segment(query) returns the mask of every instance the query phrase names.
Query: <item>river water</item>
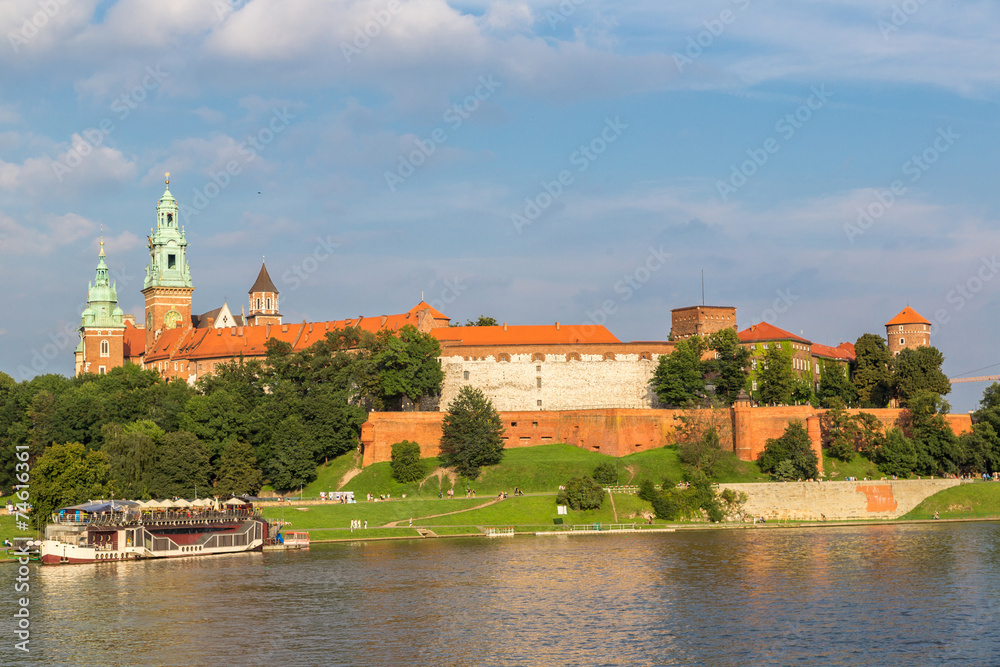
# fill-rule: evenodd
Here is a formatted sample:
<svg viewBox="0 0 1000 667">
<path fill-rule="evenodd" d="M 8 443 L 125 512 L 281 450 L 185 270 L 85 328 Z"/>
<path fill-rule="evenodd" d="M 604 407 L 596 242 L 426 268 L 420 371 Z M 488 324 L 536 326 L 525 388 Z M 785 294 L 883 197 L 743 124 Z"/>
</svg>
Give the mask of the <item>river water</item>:
<svg viewBox="0 0 1000 667">
<path fill-rule="evenodd" d="M 0 664 L 83 665 L 742 665 L 773 664 L 874 665 L 1000 664 L 996 601 L 1000 588 L 1000 523 L 965 523 L 816 528 L 691 531 L 642 535 L 435 539 L 314 545 L 311 551 L 53 567 L 32 566 L 30 574 L 30 654 L 14 650 L 15 566 L 0 570 L 9 581 L 1 597 L 6 621 Z"/>
</svg>

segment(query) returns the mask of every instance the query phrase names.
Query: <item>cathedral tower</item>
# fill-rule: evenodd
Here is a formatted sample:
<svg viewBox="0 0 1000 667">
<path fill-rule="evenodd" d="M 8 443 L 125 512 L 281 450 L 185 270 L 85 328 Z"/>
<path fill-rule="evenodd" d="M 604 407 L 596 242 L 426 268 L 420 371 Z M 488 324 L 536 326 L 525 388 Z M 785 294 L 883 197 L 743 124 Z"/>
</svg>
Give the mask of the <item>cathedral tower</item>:
<svg viewBox="0 0 1000 667">
<path fill-rule="evenodd" d="M 150 252 L 150 262 L 147 267 L 142 293 L 145 298 L 146 351 L 151 350 L 154 342 L 163 330 L 181 327 L 191 328 L 191 302 L 194 289 L 186 256 L 187 243 L 184 230 L 179 225 L 178 205 L 169 190 L 169 172 L 166 176 L 166 188 L 157 205 L 157 227 L 147 239 Z"/>
<path fill-rule="evenodd" d="M 281 316 L 278 309 L 278 292 L 267 271 L 266 266 L 262 261 L 262 266 L 256 281 L 249 291 L 249 314 L 246 324 L 250 325 L 281 324 Z"/>
<path fill-rule="evenodd" d="M 118 307 L 116 286 L 111 284 L 105 259 L 104 243 L 102 238 L 95 281 L 88 284 L 88 304 L 82 315 L 82 322 L 80 330 L 81 342 L 76 352 L 76 374 L 87 373 L 103 374 L 112 369 L 124 365 L 124 343 L 125 323 L 123 311 Z"/>
</svg>

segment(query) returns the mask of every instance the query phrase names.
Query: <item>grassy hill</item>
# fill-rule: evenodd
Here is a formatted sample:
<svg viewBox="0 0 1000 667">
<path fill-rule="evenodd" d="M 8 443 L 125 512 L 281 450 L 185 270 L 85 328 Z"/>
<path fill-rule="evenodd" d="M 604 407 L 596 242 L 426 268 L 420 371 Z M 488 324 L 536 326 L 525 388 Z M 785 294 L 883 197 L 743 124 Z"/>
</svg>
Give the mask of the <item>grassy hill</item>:
<svg viewBox="0 0 1000 667">
<path fill-rule="evenodd" d="M 945 489 L 927 498 L 901 519 L 932 519 L 936 511 L 941 519 L 956 518 L 987 518 L 1000 517 L 1000 483 L 992 482 L 974 482 Z"/>
</svg>

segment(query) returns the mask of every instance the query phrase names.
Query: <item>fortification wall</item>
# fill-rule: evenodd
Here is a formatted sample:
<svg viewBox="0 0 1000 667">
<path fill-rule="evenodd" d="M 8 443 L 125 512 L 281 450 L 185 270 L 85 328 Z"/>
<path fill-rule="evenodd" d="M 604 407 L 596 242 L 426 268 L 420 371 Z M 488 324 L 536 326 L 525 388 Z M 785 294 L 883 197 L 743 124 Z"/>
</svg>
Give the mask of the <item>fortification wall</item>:
<svg viewBox="0 0 1000 667">
<path fill-rule="evenodd" d="M 617 457 L 673 444 L 679 410 L 607 408 L 609 409 L 549 411 L 542 410 L 500 411 L 506 447 L 526 447 L 556 443 L 563 443 Z M 813 449 L 822 464 L 821 448 L 824 435 L 821 418 L 825 411 L 805 406 L 792 407 L 734 407 L 731 411 L 731 434 L 722 428 L 720 440 L 724 449 L 735 452 L 740 460 L 755 460 L 769 439 L 780 437 L 790 421 L 797 419 L 804 423 Z M 444 412 L 390 412 L 371 413 L 362 428 L 363 465 L 390 460 L 392 444 L 405 439 L 419 443 L 423 457 L 437 456 Z M 970 415 L 947 415 L 947 421 L 956 435 L 972 429 Z M 885 425 L 895 425 L 905 411 L 896 409 L 872 410 Z"/>
<path fill-rule="evenodd" d="M 445 375 L 442 387 L 440 406 L 448 406 L 464 385 L 480 388 L 500 411 L 552 411 L 572 409 L 624 408 L 637 409 L 657 407 L 656 396 L 649 385 L 659 359 L 658 353 L 633 346 L 636 350 L 627 352 L 574 352 L 570 350 L 509 354 L 487 349 L 472 352 L 463 356 L 442 356 L 442 365 Z M 477 357 L 476 352 L 485 353 Z"/>
<path fill-rule="evenodd" d="M 729 488 L 747 494 L 748 499 L 744 507 L 748 514 L 770 520 L 821 520 L 825 514 L 826 520 L 859 519 L 893 519 L 906 514 L 926 498 L 933 494 L 961 483 L 958 479 L 935 479 L 931 480 L 891 480 L 848 482 L 802 482 L 735 484 L 721 484 L 720 489 Z"/>
</svg>

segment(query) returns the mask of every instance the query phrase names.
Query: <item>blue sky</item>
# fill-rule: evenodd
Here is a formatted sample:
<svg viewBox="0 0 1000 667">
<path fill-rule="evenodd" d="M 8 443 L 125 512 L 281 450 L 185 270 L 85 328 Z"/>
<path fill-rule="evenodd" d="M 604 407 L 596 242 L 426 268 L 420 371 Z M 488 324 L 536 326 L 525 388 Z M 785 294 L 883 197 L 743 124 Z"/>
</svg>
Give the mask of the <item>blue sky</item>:
<svg viewBox="0 0 1000 667">
<path fill-rule="evenodd" d="M 458 321 L 484 314 L 518 324 L 602 322 L 622 340 L 664 340 L 670 329 L 669 309 L 700 303 L 703 269 L 708 304 L 737 306 L 740 328 L 764 320 L 829 346 L 874 332 L 908 303 L 931 321 L 950 376 L 1000 363 L 997 346 L 1000 212 L 994 157 L 1000 153 L 997 106 L 1000 9 L 995 3 L 728 0 L 692 2 L 361 0 L 183 0 L 167 3 L 77 0 L 8 0 L 0 8 L 0 276 L 5 286 L 0 324 L 0 369 L 20 379 L 42 372 L 73 373 L 73 342 L 64 332 L 77 326 L 103 231 L 123 310 L 141 315 L 145 241 L 167 170 L 186 225 L 198 313 L 228 302 L 237 313 L 265 255 L 288 322 L 400 313 L 424 297 Z M 985 385 L 964 384 L 949 396 L 955 411 L 973 409 Z"/>
</svg>

